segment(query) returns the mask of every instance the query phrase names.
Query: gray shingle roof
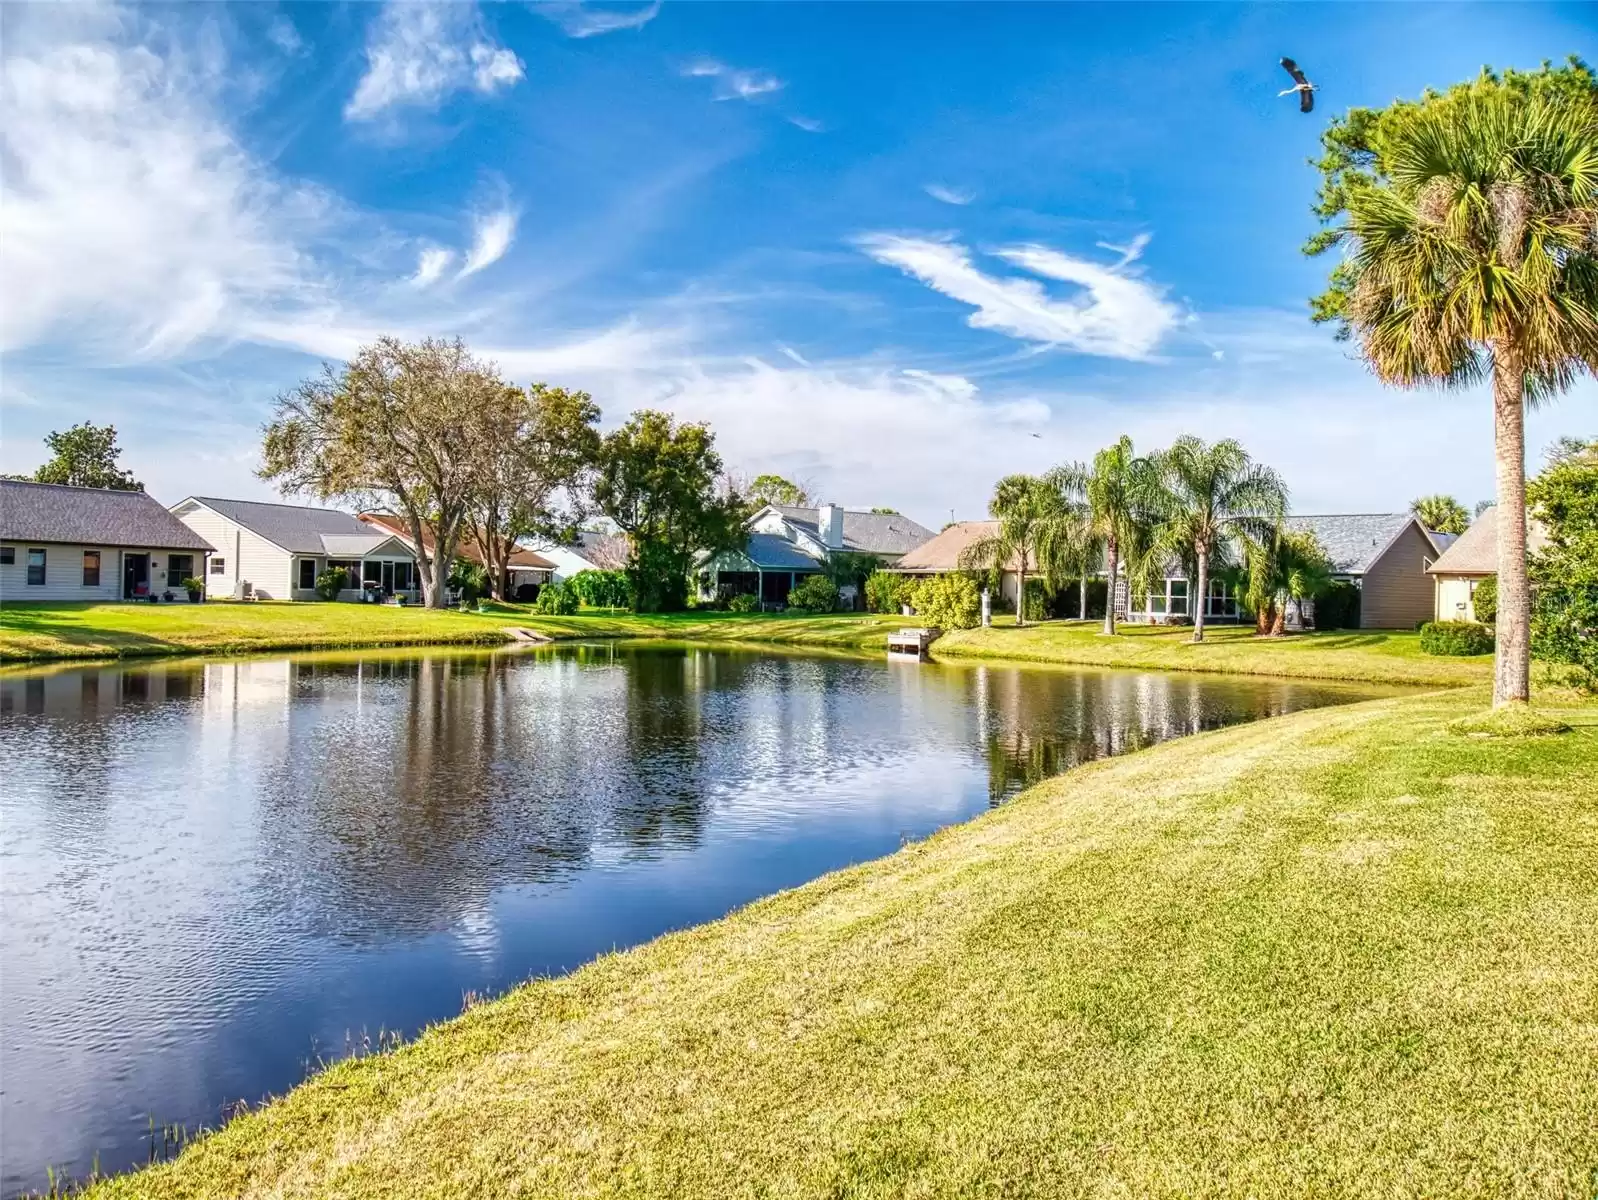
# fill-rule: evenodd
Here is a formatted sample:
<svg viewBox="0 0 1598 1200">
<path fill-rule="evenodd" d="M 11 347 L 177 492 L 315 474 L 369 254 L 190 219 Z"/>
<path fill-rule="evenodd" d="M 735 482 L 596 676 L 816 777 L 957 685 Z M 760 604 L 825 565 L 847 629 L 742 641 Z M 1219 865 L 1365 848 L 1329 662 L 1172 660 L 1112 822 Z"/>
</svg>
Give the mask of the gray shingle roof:
<svg viewBox="0 0 1598 1200">
<path fill-rule="evenodd" d="M 821 563 L 781 535 L 755 532 L 749 535 L 744 552 L 745 556 L 759 568 L 767 570 L 799 570 L 814 571 L 820 569 Z"/>
<path fill-rule="evenodd" d="M 351 514 L 335 510 L 283 504 L 195 496 L 191 498 L 290 552 L 311 555 L 327 553 L 322 534 L 356 536 L 371 539 L 372 529 Z"/>
<path fill-rule="evenodd" d="M 337 558 L 359 558 L 375 550 L 386 543 L 393 542 L 406 553 L 410 552 L 401 541 L 386 533 L 368 533 L 361 535 L 335 534 L 323 534 L 320 538 L 323 550 L 327 555 Z"/>
<path fill-rule="evenodd" d="M 1288 517 L 1283 525 L 1289 530 L 1313 532 L 1330 558 L 1335 574 L 1363 575 L 1386 548 L 1414 518 L 1411 513 L 1403 513 L 1297 515 Z"/>
<path fill-rule="evenodd" d="M 211 551 L 213 547 L 146 493 L 0 480 L 0 538 L 10 541 L 58 542 L 94 545 Z"/>
<path fill-rule="evenodd" d="M 843 549 L 854 552 L 887 555 L 902 555 L 934 538 L 935 533 L 900 513 L 883 514 L 845 510 L 843 516 Z M 814 536 L 820 537 L 819 510 L 813 507 L 772 505 L 788 521 Z"/>
</svg>

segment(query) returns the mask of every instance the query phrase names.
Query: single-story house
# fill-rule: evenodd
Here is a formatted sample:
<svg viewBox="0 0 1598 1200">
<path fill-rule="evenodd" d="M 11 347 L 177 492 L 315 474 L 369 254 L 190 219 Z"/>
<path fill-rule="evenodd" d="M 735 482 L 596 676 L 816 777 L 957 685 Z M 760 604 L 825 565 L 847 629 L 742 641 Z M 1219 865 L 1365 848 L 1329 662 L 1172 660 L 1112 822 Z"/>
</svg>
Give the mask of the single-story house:
<svg viewBox="0 0 1598 1200">
<path fill-rule="evenodd" d="M 1463 534 L 1459 535 L 1427 569 L 1434 588 L 1433 620 L 1476 620 L 1474 598 L 1476 587 L 1484 579 L 1497 573 L 1497 554 L 1496 505 L 1483 511 Z M 1528 520 L 1527 553 L 1535 553 L 1547 546 L 1547 533 L 1538 521 Z"/>
<path fill-rule="evenodd" d="M 747 538 L 743 548 L 707 557 L 698 564 L 702 596 L 758 595 L 763 603 L 784 604 L 788 594 L 803 578 L 821 572 L 830 556 L 844 553 L 874 556 L 890 567 L 911 551 L 934 538 L 933 532 L 902 514 L 847 510 L 831 504 L 814 507 L 765 505 L 746 521 Z M 845 602 L 852 600 L 852 589 L 843 589 Z"/>
<path fill-rule="evenodd" d="M 583 570 L 617 571 L 626 569 L 630 555 L 630 544 L 623 534 L 585 530 L 579 532 L 571 543 L 552 546 L 539 546 L 537 553 L 554 564 L 553 580 L 564 583 Z"/>
<path fill-rule="evenodd" d="M 175 518 L 160 503 L 141 491 L 126 491 L 0 480 L 0 601 L 107 601 L 155 598 L 188 601 L 183 580 L 204 577 L 206 557 L 214 547 L 205 537 Z"/>
<path fill-rule="evenodd" d="M 204 577 L 208 595 L 241 598 L 247 595 L 262 599 L 316 600 L 315 579 L 326 570 L 343 566 L 353 585 L 337 595 L 339 600 L 359 600 L 371 592 L 415 598 L 419 592 L 415 556 L 406 542 L 343 511 L 286 504 L 190 496 L 172 507 L 172 515 L 216 548 Z"/>
<path fill-rule="evenodd" d="M 945 574 L 963 570 L 962 557 L 972 545 L 985 538 L 998 535 L 999 522 L 992 520 L 971 520 L 952 523 L 925 542 L 901 556 L 889 569 L 897 573 L 918 577 Z M 1014 610 L 1018 587 L 1018 562 L 1013 558 L 1001 571 L 998 595 L 993 600 L 994 610 Z"/>
<path fill-rule="evenodd" d="M 1367 514 L 1310 514 L 1289 516 L 1283 523 L 1287 531 L 1312 532 L 1330 559 L 1332 579 L 1353 584 L 1360 589 L 1360 627 L 1410 629 L 1418 622 L 1430 618 L 1433 606 L 1427 568 L 1438 558 L 1451 537 L 1430 532 L 1411 512 Z M 1118 610 L 1131 621 L 1164 621 L 1175 617 L 1190 618 L 1190 582 L 1183 567 L 1174 565 L 1164 572 L 1165 578 L 1147 592 L 1124 597 L 1125 583 L 1117 590 Z M 1252 616 L 1240 606 L 1223 580 L 1211 578 L 1205 611 L 1206 622 L 1237 622 Z M 1305 605 L 1306 615 L 1312 617 L 1312 606 Z"/>
<path fill-rule="evenodd" d="M 519 549 L 512 553 L 508 564 L 510 595 L 516 597 L 522 588 L 536 588 L 550 581 L 555 571 L 555 564 L 543 555 L 524 549 Z M 407 518 L 390 513 L 368 512 L 359 514 L 358 520 L 376 530 L 394 536 L 409 548 L 415 550 Z M 459 538 L 455 557 L 487 566 L 487 554 L 474 530 Z M 435 542 L 432 530 L 424 526 L 422 535 L 429 557 L 434 553 Z"/>
</svg>

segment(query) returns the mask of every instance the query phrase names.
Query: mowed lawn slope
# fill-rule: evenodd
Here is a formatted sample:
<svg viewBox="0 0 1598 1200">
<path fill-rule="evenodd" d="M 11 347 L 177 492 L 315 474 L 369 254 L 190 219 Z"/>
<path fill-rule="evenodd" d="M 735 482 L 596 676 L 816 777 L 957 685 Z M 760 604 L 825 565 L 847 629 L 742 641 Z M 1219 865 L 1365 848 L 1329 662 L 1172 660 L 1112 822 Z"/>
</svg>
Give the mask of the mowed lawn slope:
<svg viewBox="0 0 1598 1200">
<path fill-rule="evenodd" d="M 1482 689 L 1319 710 L 1184 739 L 1075 770 L 966 825 L 691 930 L 476 1007 L 397 1052 L 343 1064 L 188 1149 L 176 1162 L 99 1186 L 94 1197 L 546 1197 L 1591 1196 L 1598 1152 L 1598 704 L 1568 706 L 1572 734 L 1506 742 L 1449 735 L 1445 723 L 1487 703 Z"/>
<path fill-rule="evenodd" d="M 1192 642 L 1192 628 L 1120 623 L 1115 637 L 1102 636 L 1099 622 L 1053 621 L 1016 628 L 1012 617 L 997 618 L 991 628 L 953 631 L 940 638 L 934 648 L 939 657 L 968 656 L 1121 668 L 1179 670 L 1438 685 L 1482 683 L 1491 680 L 1492 655 L 1461 658 L 1438 658 L 1421 653 L 1418 634 L 1412 631 L 1343 630 L 1260 638 L 1250 626 L 1226 625 L 1207 627 L 1203 644 Z"/>
<path fill-rule="evenodd" d="M 820 616 L 711 613 L 640 616 L 624 613 L 545 617 L 524 606 L 498 605 L 482 613 L 342 603 L 212 602 L 198 605 L 68 604 L 8 604 L 0 609 L 0 662 L 204 653 L 245 653 L 253 651 L 505 642 L 507 626 L 535 629 L 555 638 L 660 637 L 710 641 L 752 641 L 849 649 L 885 647 L 887 632 L 903 623 L 901 619 L 859 615 Z"/>
</svg>

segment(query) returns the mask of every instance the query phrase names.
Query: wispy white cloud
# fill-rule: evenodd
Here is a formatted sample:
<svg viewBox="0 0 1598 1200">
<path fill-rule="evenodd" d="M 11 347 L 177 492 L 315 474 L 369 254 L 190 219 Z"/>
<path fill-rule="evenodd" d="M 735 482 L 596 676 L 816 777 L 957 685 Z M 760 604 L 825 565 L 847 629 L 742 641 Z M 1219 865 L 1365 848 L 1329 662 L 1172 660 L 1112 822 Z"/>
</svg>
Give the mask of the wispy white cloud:
<svg viewBox="0 0 1598 1200">
<path fill-rule="evenodd" d="M 83 352 L 112 359 L 173 354 L 203 338 L 229 336 L 240 310 L 301 301 L 318 283 L 313 263 L 302 248 L 322 235 L 337 213 L 337 203 L 317 189 L 281 180 L 241 145 L 220 113 L 218 98 L 230 75 L 221 52 L 187 52 L 174 33 L 132 14 L 105 11 L 37 9 L 8 14 L 0 87 L 7 118 L 0 126 L 0 155 L 6 163 L 4 204 L 0 206 L 0 272 L 12 301 L 0 307 L 0 344 L 9 349 L 46 342 L 75 342 Z"/>
<path fill-rule="evenodd" d="M 619 8 L 586 3 L 581 0 L 564 0 L 536 6 L 539 13 L 559 26 L 569 37 L 584 38 L 624 30 L 641 28 L 657 17 L 661 6 L 660 0 L 643 5 Z"/>
<path fill-rule="evenodd" d="M 454 252 L 448 249 L 439 247 L 427 247 L 420 252 L 416 270 L 410 279 L 412 285 L 419 288 L 424 288 L 434 283 L 439 279 L 454 257 Z"/>
<path fill-rule="evenodd" d="M 1111 268 L 1036 244 L 1000 250 L 996 256 L 1035 275 L 1079 285 L 1080 293 L 1066 298 L 1053 298 L 1035 279 L 990 276 L 977 269 L 967 248 L 949 240 L 877 234 L 860 239 L 861 248 L 876 261 L 897 267 L 935 290 L 976 309 L 967 320 L 972 327 L 991 330 L 1027 341 L 1072 349 L 1078 352 L 1125 359 L 1146 359 L 1182 317 L 1177 307 L 1164 298 L 1164 291 L 1129 270 L 1130 254 Z"/>
<path fill-rule="evenodd" d="M 969 190 L 953 188 L 939 183 L 924 184 L 924 191 L 933 198 L 947 204 L 957 206 L 964 206 L 970 204 L 975 197 L 975 193 Z"/>
<path fill-rule="evenodd" d="M 458 278 L 465 278 L 482 270 L 500 259 L 509 249 L 514 239 L 518 214 L 506 207 L 478 214 L 474 221 L 474 241 L 467 254 Z"/>
<path fill-rule="evenodd" d="M 367 69 L 343 112 L 348 121 L 369 121 L 398 106 L 435 108 L 454 92 L 472 89 L 486 96 L 523 78 L 524 66 L 513 52 L 492 42 L 475 4 L 389 1 L 370 25 L 366 50 Z"/>
<path fill-rule="evenodd" d="M 778 91 L 786 85 L 782 80 L 765 71 L 737 69 L 712 59 L 699 59 L 682 69 L 682 75 L 692 78 L 710 78 L 716 80 L 712 98 L 718 101 L 735 99 L 750 100 Z"/>
<path fill-rule="evenodd" d="M 825 125 L 820 120 L 798 115 L 794 115 L 787 118 L 791 124 L 807 132 L 816 133 L 824 131 Z"/>
<path fill-rule="evenodd" d="M 305 48 L 303 40 L 293 22 L 286 17 L 278 16 L 271 21 L 267 29 L 267 38 L 283 53 L 292 56 L 296 56 L 303 52 Z"/>
</svg>

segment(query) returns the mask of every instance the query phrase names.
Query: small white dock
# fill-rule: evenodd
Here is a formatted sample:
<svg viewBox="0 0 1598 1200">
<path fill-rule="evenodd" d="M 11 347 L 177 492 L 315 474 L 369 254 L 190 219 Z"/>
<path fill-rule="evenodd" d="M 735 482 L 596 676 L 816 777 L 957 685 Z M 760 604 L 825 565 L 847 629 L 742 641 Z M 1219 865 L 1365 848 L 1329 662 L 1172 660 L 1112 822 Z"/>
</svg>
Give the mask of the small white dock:
<svg viewBox="0 0 1598 1200">
<path fill-rule="evenodd" d="M 933 627 L 901 629 L 888 634 L 888 650 L 890 655 L 912 655 L 918 658 L 924 657 L 932 644 L 941 633 L 941 629 Z"/>
</svg>

